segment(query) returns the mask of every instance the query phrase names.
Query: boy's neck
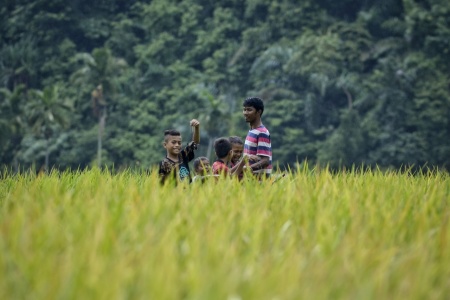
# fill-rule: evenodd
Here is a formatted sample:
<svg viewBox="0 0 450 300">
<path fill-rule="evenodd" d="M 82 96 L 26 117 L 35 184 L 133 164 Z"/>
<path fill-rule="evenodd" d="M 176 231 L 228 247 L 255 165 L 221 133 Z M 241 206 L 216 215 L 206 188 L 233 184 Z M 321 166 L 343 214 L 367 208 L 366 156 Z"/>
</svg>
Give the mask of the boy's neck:
<svg viewBox="0 0 450 300">
<path fill-rule="evenodd" d="M 228 165 L 228 163 L 232 160 L 230 160 L 225 157 L 226 158 L 220 158 L 218 159 L 224 163 L 224 164 Z"/>
<path fill-rule="evenodd" d="M 168 153 L 167 152 L 166 157 L 173 161 L 177 161 L 179 160 L 178 155 L 172 155 Z"/>
<path fill-rule="evenodd" d="M 254 121 L 256 122 L 250 123 L 251 130 L 252 129 L 254 129 L 260 127 L 262 124 L 262 122 L 260 118 L 256 120 Z"/>
</svg>

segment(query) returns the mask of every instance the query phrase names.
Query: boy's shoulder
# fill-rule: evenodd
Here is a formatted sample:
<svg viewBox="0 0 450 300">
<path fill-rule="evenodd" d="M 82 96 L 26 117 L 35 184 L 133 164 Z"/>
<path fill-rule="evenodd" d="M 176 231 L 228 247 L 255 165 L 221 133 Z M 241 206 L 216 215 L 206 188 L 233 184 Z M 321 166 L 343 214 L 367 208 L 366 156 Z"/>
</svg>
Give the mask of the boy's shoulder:
<svg viewBox="0 0 450 300">
<path fill-rule="evenodd" d="M 193 160 L 195 156 L 195 152 L 197 149 L 198 145 L 193 141 L 191 141 L 183 148 L 180 154 L 182 156 L 183 160 L 186 159 L 189 161 Z"/>
<path fill-rule="evenodd" d="M 213 166 L 223 166 L 227 167 L 227 165 L 221 160 L 220 159 L 216 160 L 213 164 Z"/>
<path fill-rule="evenodd" d="M 265 134 L 269 135 L 270 134 L 268 128 L 263 125 L 262 125 L 258 127 L 254 129 L 253 129 L 255 133 L 262 134 L 260 133 Z"/>
<path fill-rule="evenodd" d="M 160 162 L 160 166 L 159 171 L 161 173 L 165 173 L 167 174 L 171 172 L 177 163 L 171 160 L 167 157 L 166 157 Z"/>
<path fill-rule="evenodd" d="M 162 164 L 167 165 L 173 165 L 177 164 L 177 162 L 170 159 L 167 156 L 163 158 L 160 163 L 162 166 Z M 179 156 L 178 159 L 180 158 Z"/>
<path fill-rule="evenodd" d="M 194 141 L 190 141 L 192 142 L 187 143 L 187 145 L 181 150 L 187 153 L 193 152 L 197 150 L 198 146 L 199 145 L 194 142 Z"/>
<path fill-rule="evenodd" d="M 270 133 L 268 129 L 263 125 L 260 125 L 262 126 L 256 128 L 250 129 L 247 135 L 247 139 L 250 137 L 257 137 L 262 135 L 263 136 L 270 136 Z"/>
<path fill-rule="evenodd" d="M 218 160 L 213 163 L 212 168 L 214 174 L 219 174 L 221 172 L 228 172 L 229 170 L 228 166 L 222 161 L 220 160 Z"/>
</svg>

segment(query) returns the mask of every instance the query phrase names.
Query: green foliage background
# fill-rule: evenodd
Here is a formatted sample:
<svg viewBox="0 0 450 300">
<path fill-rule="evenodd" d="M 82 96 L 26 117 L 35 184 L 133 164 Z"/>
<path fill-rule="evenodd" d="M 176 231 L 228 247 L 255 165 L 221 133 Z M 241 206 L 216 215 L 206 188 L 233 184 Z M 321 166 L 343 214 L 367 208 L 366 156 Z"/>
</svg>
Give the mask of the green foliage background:
<svg viewBox="0 0 450 300">
<path fill-rule="evenodd" d="M 243 99 L 252 95 L 263 97 L 266 105 L 263 121 L 272 134 L 275 162 L 284 167 L 306 159 L 313 163 L 329 163 L 333 168 L 362 164 L 396 168 L 404 165 L 450 167 L 450 2 L 442 0 L 320 1 L 219 0 L 89 1 L 15 1 L 5 0 L 0 9 L 0 131 L 0 163 L 13 168 L 41 167 L 46 159 L 57 168 L 83 168 L 97 163 L 97 120 L 91 104 L 91 93 L 96 86 L 103 84 L 107 115 L 103 136 L 102 163 L 109 166 L 147 168 L 157 163 L 165 154 L 161 146 L 163 129 L 179 128 L 187 141 L 190 135 L 189 120 L 198 117 L 202 123 L 202 145 L 199 155 L 207 155 L 209 141 L 219 136 L 237 135 L 245 137 L 247 128 L 240 112 Z M 52 103 L 51 107 L 70 107 L 70 110 L 37 109 L 38 103 Z M 44 100 L 34 95 L 56 89 L 52 99 Z M 45 128 L 36 128 L 36 124 L 45 124 Z"/>
</svg>

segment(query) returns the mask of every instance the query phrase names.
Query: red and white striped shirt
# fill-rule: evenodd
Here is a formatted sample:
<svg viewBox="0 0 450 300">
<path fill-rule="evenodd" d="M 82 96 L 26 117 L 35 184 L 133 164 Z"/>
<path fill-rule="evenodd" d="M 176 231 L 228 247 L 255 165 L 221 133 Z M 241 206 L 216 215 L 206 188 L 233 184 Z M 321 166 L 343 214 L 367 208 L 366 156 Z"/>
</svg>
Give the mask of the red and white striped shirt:
<svg viewBox="0 0 450 300">
<path fill-rule="evenodd" d="M 244 155 L 252 155 L 265 156 L 269 157 L 270 161 L 269 165 L 264 169 L 254 171 L 254 173 L 263 173 L 270 174 L 272 171 L 272 152 L 270 134 L 267 128 L 263 125 L 262 125 L 254 129 L 249 130 L 245 140 L 244 149 Z"/>
</svg>

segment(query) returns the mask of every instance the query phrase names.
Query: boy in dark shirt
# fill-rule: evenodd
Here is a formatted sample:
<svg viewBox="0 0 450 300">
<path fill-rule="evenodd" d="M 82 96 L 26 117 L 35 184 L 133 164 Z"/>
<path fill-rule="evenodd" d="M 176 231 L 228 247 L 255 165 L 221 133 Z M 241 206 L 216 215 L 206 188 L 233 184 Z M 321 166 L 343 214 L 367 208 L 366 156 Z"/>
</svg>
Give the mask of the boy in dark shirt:
<svg viewBox="0 0 450 300">
<path fill-rule="evenodd" d="M 194 127 L 194 131 L 192 140 L 185 148 L 181 148 L 182 140 L 180 132 L 175 130 L 166 130 L 164 133 L 164 140 L 163 145 L 167 152 L 166 157 L 161 162 L 159 166 L 159 174 L 162 184 L 166 181 L 169 176 L 173 173 L 173 178 L 180 181 L 187 180 L 191 183 L 191 176 L 188 162 L 195 158 L 195 151 L 200 140 L 199 128 L 200 124 L 199 120 L 194 119 L 190 121 L 190 126 Z"/>
</svg>

